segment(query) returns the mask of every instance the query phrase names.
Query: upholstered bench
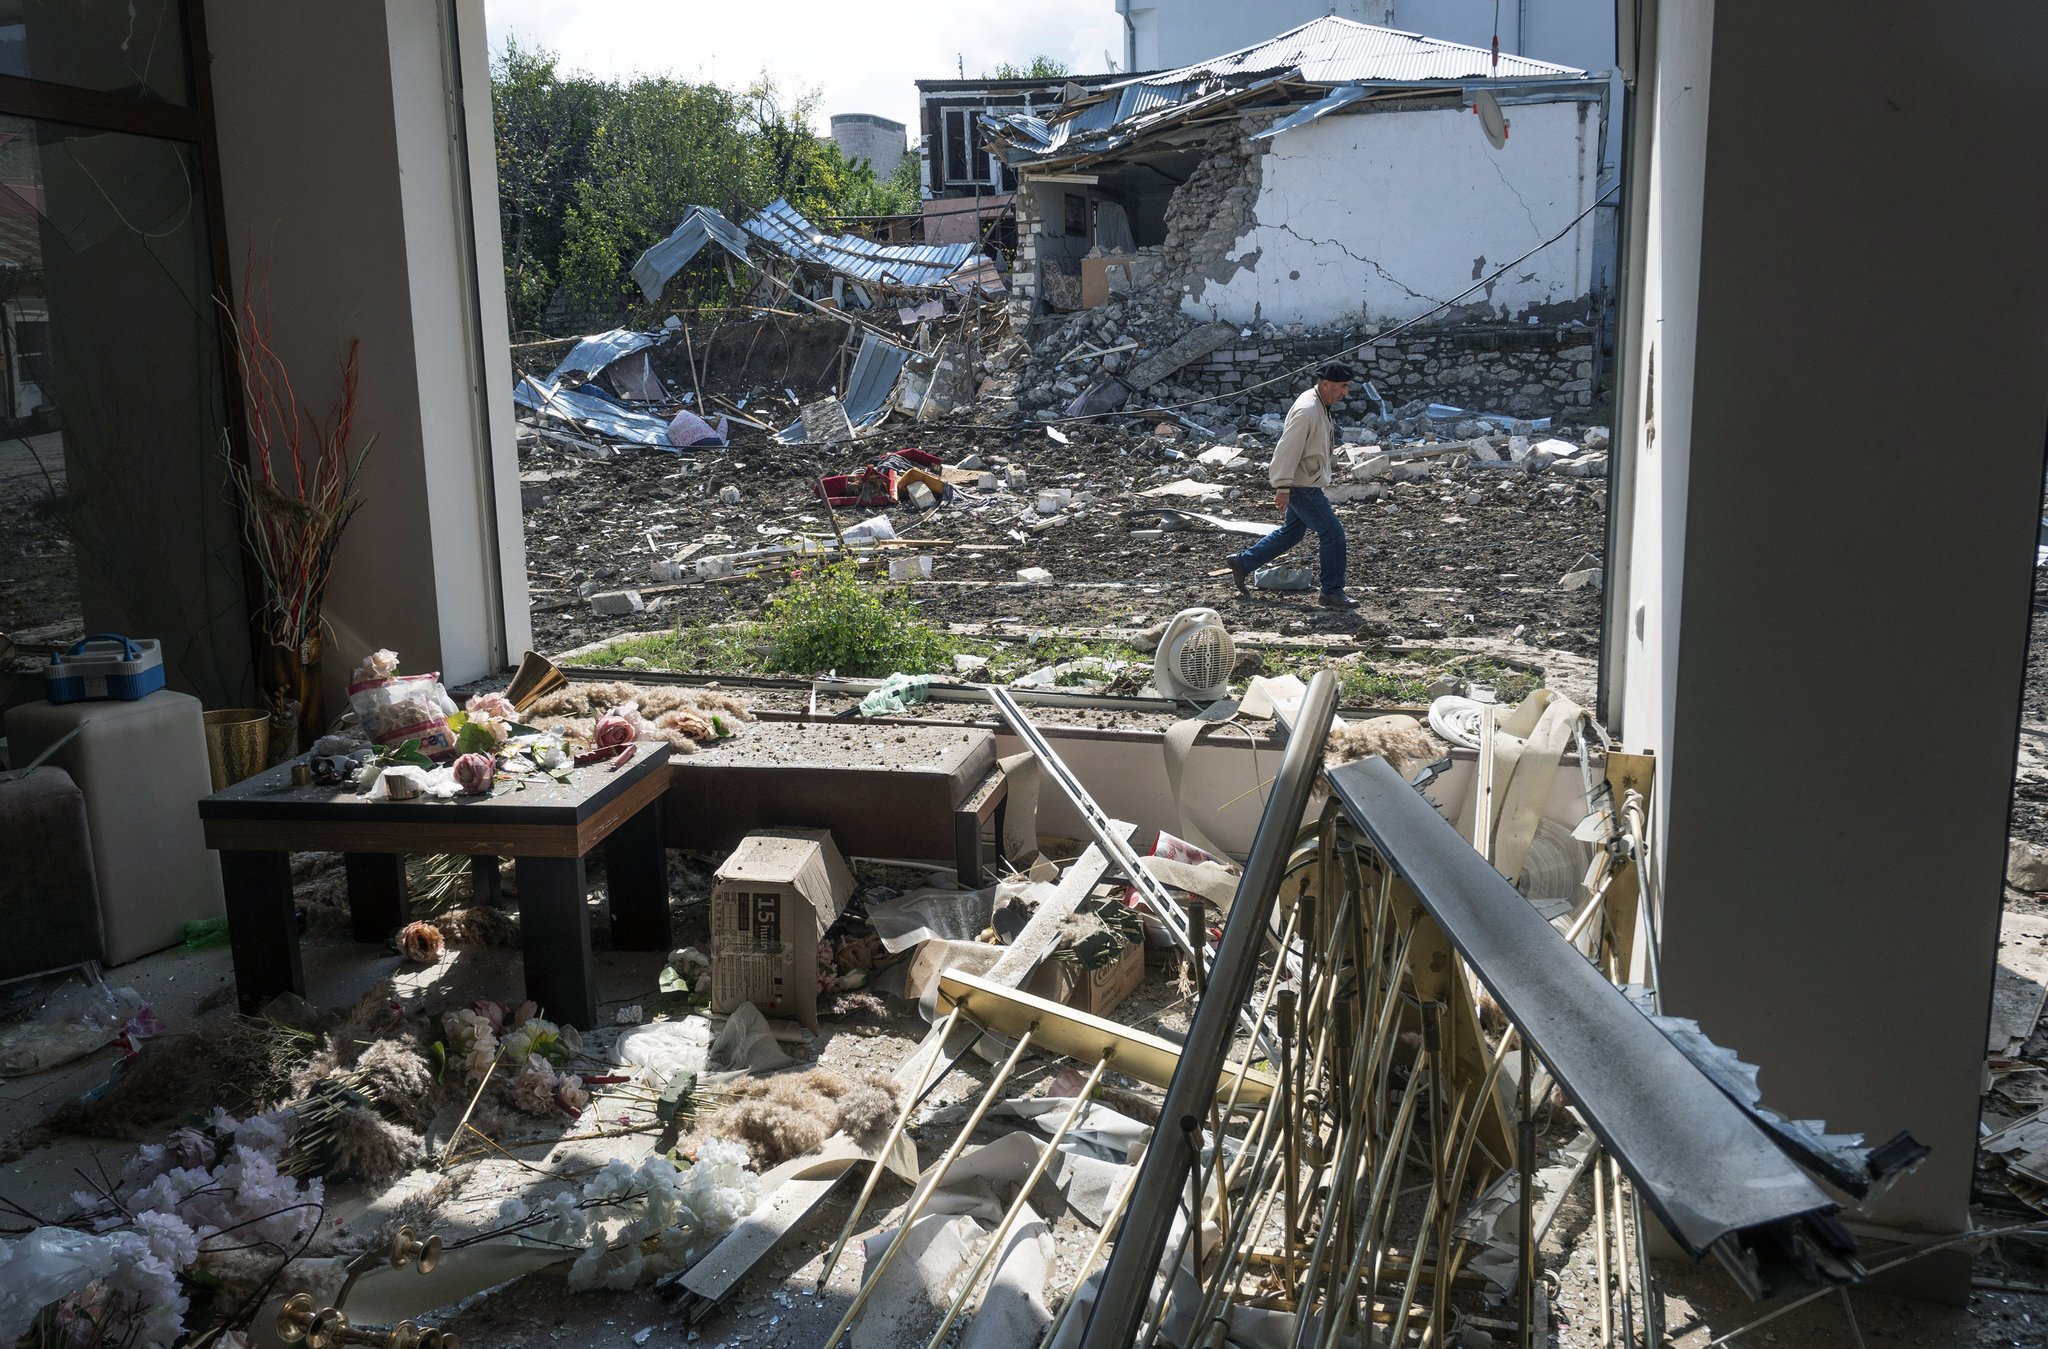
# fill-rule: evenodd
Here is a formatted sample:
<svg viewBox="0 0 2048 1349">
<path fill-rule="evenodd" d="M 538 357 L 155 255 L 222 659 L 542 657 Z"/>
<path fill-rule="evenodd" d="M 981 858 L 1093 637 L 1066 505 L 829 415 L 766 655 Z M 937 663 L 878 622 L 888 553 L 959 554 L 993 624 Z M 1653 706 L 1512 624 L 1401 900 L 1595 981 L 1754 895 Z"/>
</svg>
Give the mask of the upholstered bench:
<svg viewBox="0 0 2048 1349">
<path fill-rule="evenodd" d="M 0 850 L 0 914 L 10 915 L 8 939 L 0 944 L 0 982 L 103 958 L 101 917 L 84 796 L 65 770 L 47 765 L 24 772 L 0 773 L 0 838 L 8 841 Z"/>
</svg>

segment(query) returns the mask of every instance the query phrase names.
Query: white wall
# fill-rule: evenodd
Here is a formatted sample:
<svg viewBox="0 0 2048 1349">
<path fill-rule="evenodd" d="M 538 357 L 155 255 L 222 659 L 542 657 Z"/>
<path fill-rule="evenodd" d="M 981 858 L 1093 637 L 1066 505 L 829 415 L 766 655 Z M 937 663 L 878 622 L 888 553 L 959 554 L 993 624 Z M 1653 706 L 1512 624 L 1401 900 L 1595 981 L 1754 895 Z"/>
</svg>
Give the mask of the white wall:
<svg viewBox="0 0 2048 1349">
<path fill-rule="evenodd" d="M 1645 217 L 1628 265 L 1645 295 L 1620 434 L 1636 515 L 1613 630 L 1629 634 L 1617 725 L 1627 744 L 1659 756 L 1664 1006 L 1759 1065 L 1765 1099 L 1783 1113 L 1882 1138 L 1905 1128 L 1934 1150 L 1926 1163 L 1858 1217 L 1880 1231 L 1921 1236 L 1966 1228 L 2048 418 L 2048 276 L 2035 265 L 2048 179 L 2020 172 L 2048 132 L 2034 65 L 2048 34 L 2048 11 L 2026 0 L 1996 0 L 1954 12 L 1896 0 L 1822 13 L 1749 0 L 1668 1 L 1647 7 L 1658 38 L 1644 65 L 1638 136 L 1651 136 Z M 1967 472 L 1930 471 L 1904 394 L 1933 388 L 1971 411 Z M 1921 1291 L 1958 1300 L 1968 1292 L 1969 1257 L 1959 1254 L 1906 1267 Z M 1972 714 L 1948 718 L 1932 708 L 1965 686 Z M 1809 78 L 1821 52 L 1830 76 Z"/>
<path fill-rule="evenodd" d="M 459 103 L 442 54 L 442 7 L 391 0 L 390 6 L 280 7 L 254 0 L 217 0 L 208 10 L 227 235 L 234 249 L 238 290 L 251 259 L 269 281 L 276 347 L 292 372 L 302 402 L 324 409 L 337 389 L 336 362 L 352 338 L 361 341 L 357 427 L 376 438 L 360 480 L 364 504 L 343 539 L 325 609 L 331 633 L 325 667 L 330 710 L 342 708 L 340 683 L 363 652 L 394 647 L 410 669 L 441 669 L 450 680 L 474 678 L 518 655 L 528 636 L 492 158 L 481 0 L 453 0 L 462 27 L 464 91 Z M 458 108 L 482 144 L 459 143 Z M 476 191 L 476 229 L 463 207 Z"/>
<path fill-rule="evenodd" d="M 1450 109 L 1329 116 L 1266 141 L 1254 224 L 1221 266 L 1187 282 L 1180 307 L 1191 316 L 1245 323 L 1258 320 L 1326 326 L 1355 322 L 1386 323 L 1420 315 L 1558 231 L 1593 200 L 1597 173 L 1598 104 L 1560 102 L 1511 106 L 1508 146 L 1493 150 L 1469 109 Z M 1461 304 L 1460 314 L 1517 319 L 1534 306 L 1575 304 L 1587 294 L 1591 279 L 1593 226 L 1591 216 L 1578 229 Z"/>
</svg>

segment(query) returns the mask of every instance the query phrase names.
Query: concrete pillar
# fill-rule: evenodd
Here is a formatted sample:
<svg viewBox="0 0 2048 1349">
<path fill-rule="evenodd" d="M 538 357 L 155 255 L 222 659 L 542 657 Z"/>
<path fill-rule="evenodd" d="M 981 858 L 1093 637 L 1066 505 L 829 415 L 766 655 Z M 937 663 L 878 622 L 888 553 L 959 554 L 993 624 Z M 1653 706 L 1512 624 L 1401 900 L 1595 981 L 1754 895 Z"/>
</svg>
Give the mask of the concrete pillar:
<svg viewBox="0 0 2048 1349">
<path fill-rule="evenodd" d="M 1640 175 L 1627 269 L 1643 307 L 1623 362 L 1624 557 L 1616 558 L 1610 712 L 1628 745 L 1660 756 L 1664 1004 L 1761 1067 L 1765 1099 L 1781 1111 L 1881 1137 L 1906 1128 L 1935 1149 L 1926 1165 L 1855 1219 L 1873 1233 L 1952 1233 L 1966 1226 L 2048 419 L 2048 280 L 2037 259 L 2048 180 L 2029 170 L 2048 131 L 2038 72 L 2048 10 L 2020 0 L 1945 10 L 1894 0 L 1822 11 L 1749 0 L 1647 6 L 1633 165 Z M 1910 1266 L 1920 1292 L 1959 1301 L 1967 1294 L 1967 1257 Z"/>
<path fill-rule="evenodd" d="M 439 669 L 454 683 L 515 661 L 529 638 L 482 0 L 412 0 L 281 7 L 254 0 L 212 0 L 208 17 L 227 233 L 239 288 L 250 272 L 269 286 L 275 344 L 308 406 L 328 408 L 338 385 L 338 363 L 350 340 L 361 341 L 357 427 L 376 438 L 361 477 L 364 505 L 344 536 L 325 610 L 331 630 L 325 667 L 330 708 L 339 708 L 342 682 L 361 654 L 384 645 L 398 650 L 408 670 Z"/>
</svg>

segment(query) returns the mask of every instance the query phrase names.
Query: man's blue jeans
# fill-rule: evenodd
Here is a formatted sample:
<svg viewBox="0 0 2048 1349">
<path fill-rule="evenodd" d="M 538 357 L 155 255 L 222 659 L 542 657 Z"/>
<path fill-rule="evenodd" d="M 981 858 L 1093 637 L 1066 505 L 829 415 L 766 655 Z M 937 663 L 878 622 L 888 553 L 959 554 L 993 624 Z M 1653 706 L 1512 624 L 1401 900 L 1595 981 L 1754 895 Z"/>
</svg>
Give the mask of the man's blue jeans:
<svg viewBox="0 0 2048 1349">
<path fill-rule="evenodd" d="M 1289 502 L 1282 526 L 1228 560 L 1249 572 L 1265 565 L 1298 544 L 1310 529 L 1318 535 L 1320 588 L 1323 595 L 1337 595 L 1343 591 L 1346 579 L 1346 541 L 1343 528 L 1323 489 L 1299 487 L 1289 489 Z"/>
</svg>

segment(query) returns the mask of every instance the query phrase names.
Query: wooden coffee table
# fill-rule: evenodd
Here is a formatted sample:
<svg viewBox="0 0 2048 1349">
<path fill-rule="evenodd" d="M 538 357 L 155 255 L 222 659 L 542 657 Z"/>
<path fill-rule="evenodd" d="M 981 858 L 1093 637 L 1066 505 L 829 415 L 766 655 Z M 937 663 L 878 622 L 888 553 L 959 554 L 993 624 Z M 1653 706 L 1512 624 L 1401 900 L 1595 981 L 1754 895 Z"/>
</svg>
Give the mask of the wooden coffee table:
<svg viewBox="0 0 2048 1349">
<path fill-rule="evenodd" d="M 460 854 L 477 858 L 480 895 L 495 890 L 496 858 L 515 859 L 527 995 L 552 1019 L 587 1029 L 597 1024 L 597 991 L 586 902 L 585 858 L 603 846 L 615 949 L 669 950 L 670 918 L 660 798 L 669 785 L 669 745 L 642 743 L 633 760 L 615 771 L 604 763 L 574 770 L 569 782 L 499 787 L 489 796 L 399 802 L 361 798 L 346 788 L 293 785 L 288 763 L 201 800 L 206 846 L 219 851 L 239 1005 L 248 1014 L 281 992 L 305 993 L 288 856 L 301 850 L 344 853 L 353 936 L 381 944 L 410 919 L 403 860 L 409 855 Z"/>
</svg>

